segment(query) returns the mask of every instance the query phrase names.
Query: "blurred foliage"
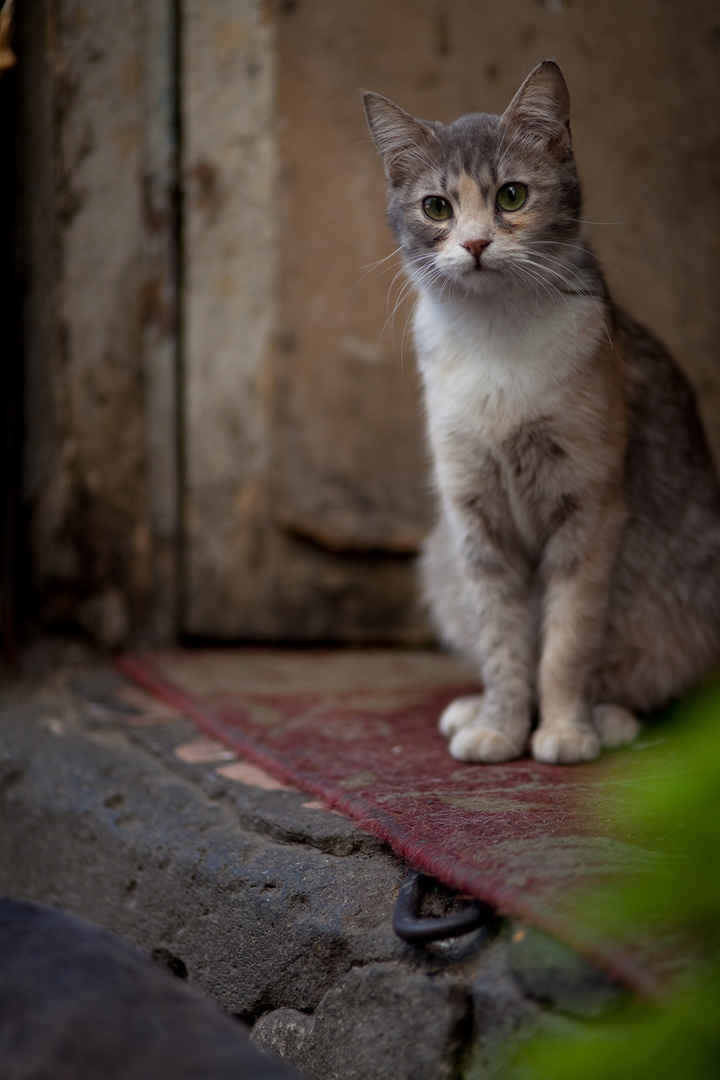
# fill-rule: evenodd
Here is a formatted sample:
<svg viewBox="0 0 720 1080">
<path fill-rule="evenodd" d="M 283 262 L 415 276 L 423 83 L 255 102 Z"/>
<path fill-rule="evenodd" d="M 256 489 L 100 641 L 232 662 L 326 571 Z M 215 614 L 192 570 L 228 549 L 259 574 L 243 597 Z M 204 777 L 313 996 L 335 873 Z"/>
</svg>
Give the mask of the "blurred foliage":
<svg viewBox="0 0 720 1080">
<path fill-rule="evenodd" d="M 703 687 L 669 711 L 659 724 L 660 746 L 652 751 L 653 766 L 632 782 L 631 810 L 624 809 L 620 827 L 642 833 L 645 845 L 664 854 L 658 865 L 625 885 L 579 898 L 586 918 L 589 904 L 599 934 L 640 942 L 663 937 L 671 959 L 665 988 L 651 1000 L 630 1000 L 605 1017 L 559 1035 L 540 1034 L 518 1053 L 517 1075 L 530 1080 L 712 1080 L 720 1076 L 720 680 Z M 633 754 L 626 750 L 624 766 L 629 777 L 633 775 Z"/>
</svg>

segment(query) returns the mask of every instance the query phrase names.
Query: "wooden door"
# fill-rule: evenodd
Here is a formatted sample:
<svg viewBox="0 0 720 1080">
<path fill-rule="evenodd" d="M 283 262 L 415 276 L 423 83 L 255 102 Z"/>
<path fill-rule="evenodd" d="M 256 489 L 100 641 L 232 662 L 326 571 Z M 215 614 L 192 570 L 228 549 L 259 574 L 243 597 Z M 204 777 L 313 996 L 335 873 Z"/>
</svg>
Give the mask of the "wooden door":
<svg viewBox="0 0 720 1080">
<path fill-rule="evenodd" d="M 187 0 L 183 7 L 185 230 L 184 324 L 185 450 L 185 630 L 193 635 L 314 640 L 422 640 L 427 632 L 416 598 L 413 559 L 428 521 L 425 463 L 412 352 L 402 345 L 406 308 L 388 322 L 387 292 L 397 265 L 368 273 L 366 268 L 392 250 L 384 221 L 382 172 L 367 136 L 358 92 L 337 77 L 353 44 L 345 33 L 340 57 L 315 49 L 308 70 L 308 31 L 299 32 L 290 5 Z M 322 5 L 331 22 L 345 5 Z"/>
<path fill-rule="evenodd" d="M 79 622 L 108 646 L 187 635 L 202 640 L 421 641 L 429 632 L 418 604 L 413 559 L 432 515 L 412 346 L 405 334 L 408 307 L 400 305 L 393 320 L 394 241 L 384 219 L 384 176 L 361 115 L 360 88 L 377 89 L 420 116 L 448 121 L 470 110 L 501 111 L 529 69 L 546 56 L 557 57 L 571 86 L 574 137 L 590 222 L 591 241 L 605 260 L 614 294 L 668 342 L 696 385 L 714 448 L 720 450 L 719 306 L 716 301 L 718 37 L 715 3 L 607 0 L 601 6 L 563 0 L 519 0 L 511 7 L 486 0 L 107 0 L 22 0 L 17 12 L 18 144 L 25 399 L 22 521 L 27 521 L 29 577 L 43 620 L 53 625 Z"/>
</svg>

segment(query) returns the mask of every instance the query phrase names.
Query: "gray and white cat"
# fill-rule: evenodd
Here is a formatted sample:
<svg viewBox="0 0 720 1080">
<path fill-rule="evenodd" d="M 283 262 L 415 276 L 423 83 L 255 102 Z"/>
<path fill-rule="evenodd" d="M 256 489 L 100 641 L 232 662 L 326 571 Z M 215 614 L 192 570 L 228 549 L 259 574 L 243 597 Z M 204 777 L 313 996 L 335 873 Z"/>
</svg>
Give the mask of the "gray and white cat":
<svg viewBox="0 0 720 1080">
<path fill-rule="evenodd" d="M 631 741 L 641 728 L 633 712 L 652 711 L 688 687 L 720 661 L 720 490 L 689 385 L 662 345 L 612 302 L 595 258 L 581 239 L 581 191 L 571 147 L 568 89 L 557 64 L 546 60 L 530 74 L 502 116 L 470 113 L 449 125 L 418 120 L 379 94 L 364 94 L 365 111 L 388 178 L 388 214 L 418 296 L 414 326 L 439 503 L 439 519 L 420 560 L 425 591 L 441 639 L 478 666 L 484 693 L 455 700 L 439 721 L 457 759 L 494 762 L 515 758 L 526 750 L 535 711 L 540 717 L 530 744 L 535 759 L 552 763 L 579 762 Z"/>
</svg>

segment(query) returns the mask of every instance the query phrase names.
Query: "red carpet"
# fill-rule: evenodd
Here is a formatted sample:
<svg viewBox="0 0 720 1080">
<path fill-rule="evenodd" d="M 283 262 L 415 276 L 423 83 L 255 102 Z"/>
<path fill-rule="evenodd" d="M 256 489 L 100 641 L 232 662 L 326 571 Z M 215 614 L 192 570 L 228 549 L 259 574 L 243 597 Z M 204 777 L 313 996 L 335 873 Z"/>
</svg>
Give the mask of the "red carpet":
<svg viewBox="0 0 720 1080">
<path fill-rule="evenodd" d="M 637 989 L 653 992 L 657 974 L 647 956 L 614 942 L 597 942 L 572 902 L 577 889 L 635 872 L 654 857 L 626 835 L 617 835 L 618 811 L 627 782 L 622 760 L 633 754 L 633 768 L 644 769 L 654 756 L 650 742 L 581 767 L 549 766 L 526 760 L 491 766 L 453 761 L 437 728 L 438 713 L 454 697 L 477 688 L 467 671 L 450 658 L 433 652 L 230 649 L 201 651 L 182 650 L 123 658 L 119 666 L 137 683 L 194 719 L 200 729 L 226 743 L 246 758 L 352 817 L 359 826 L 387 841 L 401 858 L 446 884 L 553 933 L 597 960 L 611 973 Z"/>
</svg>

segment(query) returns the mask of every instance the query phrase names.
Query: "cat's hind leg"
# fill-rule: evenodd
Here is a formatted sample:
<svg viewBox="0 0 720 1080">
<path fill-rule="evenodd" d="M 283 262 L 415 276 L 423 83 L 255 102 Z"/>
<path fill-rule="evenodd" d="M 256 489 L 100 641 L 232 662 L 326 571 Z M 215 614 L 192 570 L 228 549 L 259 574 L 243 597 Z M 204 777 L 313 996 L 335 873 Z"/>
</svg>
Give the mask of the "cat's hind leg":
<svg viewBox="0 0 720 1080">
<path fill-rule="evenodd" d="M 623 706 L 615 704 L 599 704 L 592 709 L 592 722 L 604 749 L 617 749 L 628 745 L 634 741 L 642 729 L 642 725 L 632 712 Z"/>
<path fill-rule="evenodd" d="M 447 738 L 451 738 L 464 728 L 470 726 L 477 717 L 482 706 L 483 694 L 464 696 L 456 699 L 446 707 L 440 717 L 439 726 L 440 732 Z"/>
</svg>

